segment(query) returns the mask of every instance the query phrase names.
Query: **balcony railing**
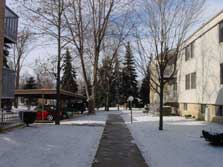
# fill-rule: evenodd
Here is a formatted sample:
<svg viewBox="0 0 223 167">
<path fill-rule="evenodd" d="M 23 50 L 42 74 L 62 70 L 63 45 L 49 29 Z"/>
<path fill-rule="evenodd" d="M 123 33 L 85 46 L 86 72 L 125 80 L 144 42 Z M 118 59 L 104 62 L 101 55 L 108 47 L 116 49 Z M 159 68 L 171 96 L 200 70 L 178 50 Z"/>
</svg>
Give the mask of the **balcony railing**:
<svg viewBox="0 0 223 167">
<path fill-rule="evenodd" d="M 16 43 L 17 39 L 17 35 L 18 23 L 18 17 L 12 10 L 7 7 L 5 9 L 5 36 L 6 42 L 12 43 Z"/>
<path fill-rule="evenodd" d="M 15 72 L 9 69 L 3 68 L 3 74 L 2 78 L 3 76 L 2 91 L 2 99 L 12 99 L 14 98 L 15 90 Z"/>
</svg>

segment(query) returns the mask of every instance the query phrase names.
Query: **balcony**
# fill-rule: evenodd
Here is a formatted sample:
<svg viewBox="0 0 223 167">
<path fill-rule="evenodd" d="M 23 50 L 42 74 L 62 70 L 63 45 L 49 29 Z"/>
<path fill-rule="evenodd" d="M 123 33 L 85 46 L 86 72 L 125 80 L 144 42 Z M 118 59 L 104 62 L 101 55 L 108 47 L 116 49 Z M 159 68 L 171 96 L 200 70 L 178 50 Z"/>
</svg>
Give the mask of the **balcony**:
<svg viewBox="0 0 223 167">
<path fill-rule="evenodd" d="M 15 72 L 9 69 L 3 68 L 3 76 L 2 91 L 2 99 L 12 99 L 14 98 L 15 90 Z"/>
<path fill-rule="evenodd" d="M 17 39 L 17 35 L 18 23 L 18 17 L 11 9 L 6 6 L 5 9 L 5 42 L 8 43 L 16 43 Z"/>
<path fill-rule="evenodd" d="M 171 92 L 173 93 L 165 94 L 164 97 L 164 103 L 176 103 L 178 101 L 177 94 L 176 92 Z"/>
<path fill-rule="evenodd" d="M 165 88 L 164 97 L 164 103 L 176 103 L 178 101 L 177 86 L 177 81 L 178 80 L 174 79 L 169 82 L 167 84 Z"/>
</svg>

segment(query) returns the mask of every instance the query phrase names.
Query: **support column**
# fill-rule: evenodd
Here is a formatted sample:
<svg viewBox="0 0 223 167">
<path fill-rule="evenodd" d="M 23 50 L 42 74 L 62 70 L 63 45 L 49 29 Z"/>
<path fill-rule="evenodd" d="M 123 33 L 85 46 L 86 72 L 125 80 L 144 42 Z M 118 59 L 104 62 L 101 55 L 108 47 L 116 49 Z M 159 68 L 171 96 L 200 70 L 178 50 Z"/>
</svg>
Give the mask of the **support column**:
<svg viewBox="0 0 223 167">
<path fill-rule="evenodd" d="M 5 0 L 0 0 L 0 107 L 1 109 L 1 104 L 2 90 L 2 86 L 3 80 L 2 76 L 3 60 L 3 55 L 4 39 L 4 26 L 5 10 Z"/>
</svg>

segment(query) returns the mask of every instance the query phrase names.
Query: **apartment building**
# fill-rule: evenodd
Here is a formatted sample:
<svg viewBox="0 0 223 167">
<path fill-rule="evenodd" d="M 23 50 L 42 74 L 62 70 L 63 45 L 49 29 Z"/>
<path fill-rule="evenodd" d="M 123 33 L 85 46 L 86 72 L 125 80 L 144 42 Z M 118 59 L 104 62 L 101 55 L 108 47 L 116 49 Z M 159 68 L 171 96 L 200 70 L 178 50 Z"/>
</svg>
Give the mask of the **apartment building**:
<svg viewBox="0 0 223 167">
<path fill-rule="evenodd" d="M 191 35 L 184 43 L 182 53 L 178 59 L 177 89 L 179 107 L 179 111 L 182 116 L 189 115 L 195 118 L 204 120 L 209 121 L 213 121 L 213 119 L 222 118 L 223 112 L 223 11 L 215 16 Z"/>
<path fill-rule="evenodd" d="M 165 84 L 164 91 L 164 96 L 163 100 L 164 102 L 164 106 L 165 106 L 171 109 L 173 114 L 177 112 L 178 107 L 177 88 L 177 74 L 174 75 L 170 78 L 174 71 L 174 66 L 176 61 L 175 50 L 170 50 L 168 54 L 169 60 L 169 61 L 165 70 L 164 78 L 168 79 L 169 81 Z M 155 111 L 159 111 L 159 101 L 160 101 L 158 93 L 153 89 L 157 87 L 156 86 L 153 82 L 150 83 L 154 85 L 151 85 L 150 96 L 150 102 L 153 107 L 153 108 Z M 158 80 L 157 69 L 155 65 L 156 61 L 155 63 L 156 60 L 153 60 L 153 63 L 152 63 L 150 68 L 151 72 L 153 75 L 153 80 Z"/>
<path fill-rule="evenodd" d="M 15 75 L 14 71 L 10 69 L 7 63 L 7 57 L 9 53 L 10 48 L 16 43 L 17 39 L 18 18 L 18 16 L 9 8 L 5 5 L 5 0 L 0 0 L 0 103 L 1 103 L 0 107 L 3 107 L 3 104 L 7 104 L 9 102 L 14 98 L 15 84 Z"/>
</svg>

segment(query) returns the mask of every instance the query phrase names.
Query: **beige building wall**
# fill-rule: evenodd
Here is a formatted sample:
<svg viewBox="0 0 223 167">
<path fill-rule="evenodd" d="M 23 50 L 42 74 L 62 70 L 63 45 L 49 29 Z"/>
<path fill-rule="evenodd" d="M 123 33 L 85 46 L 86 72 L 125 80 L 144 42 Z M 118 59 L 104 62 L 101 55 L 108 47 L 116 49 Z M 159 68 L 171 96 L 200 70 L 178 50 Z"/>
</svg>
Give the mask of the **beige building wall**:
<svg viewBox="0 0 223 167">
<path fill-rule="evenodd" d="M 219 106 L 215 105 L 208 104 L 206 105 L 208 112 L 206 118 L 205 117 L 205 112 L 202 113 L 201 110 L 201 104 L 195 104 L 185 103 L 181 103 L 179 106 L 179 112 L 181 116 L 187 116 L 191 115 L 191 117 L 199 120 L 205 120 L 210 122 L 214 120 L 216 116 L 216 112 L 217 112 Z M 185 109 L 185 104 L 187 105 L 187 109 Z"/>
<path fill-rule="evenodd" d="M 180 115 L 184 116 L 188 116 L 191 115 L 191 117 L 198 119 L 202 119 L 202 117 L 200 113 L 201 107 L 199 104 L 192 104 L 186 103 L 183 103 L 179 104 L 179 111 Z M 186 104 L 187 105 L 187 109 L 185 109 L 184 105 Z"/>
<path fill-rule="evenodd" d="M 5 0 L 0 0 L 0 98 L 2 95 L 2 75 L 3 59 L 3 54 L 4 38 L 4 25 L 5 9 Z M 1 99 L 0 101 L 0 109 L 1 107 Z"/>
<path fill-rule="evenodd" d="M 223 106 L 223 86 L 220 82 L 220 64 L 223 63 L 223 43 L 219 43 L 219 24 L 223 19 L 223 12 L 221 12 L 204 25 L 185 41 L 184 47 L 189 45 L 189 44 L 193 43 L 193 58 L 186 61 L 185 58 L 185 49 L 182 50 L 182 53 L 178 61 L 177 90 L 178 90 L 178 101 L 180 105 L 179 112 L 183 115 L 191 115 L 198 119 L 202 118 L 204 119 L 205 114 L 201 114 L 201 104 L 205 104 L 208 108 L 209 113 L 208 121 L 211 121 L 216 114 L 219 106 Z M 186 90 L 185 85 L 185 75 L 196 72 L 196 89 L 192 89 Z M 184 111 L 183 108 L 184 104 L 188 104 L 188 111 Z"/>
</svg>

